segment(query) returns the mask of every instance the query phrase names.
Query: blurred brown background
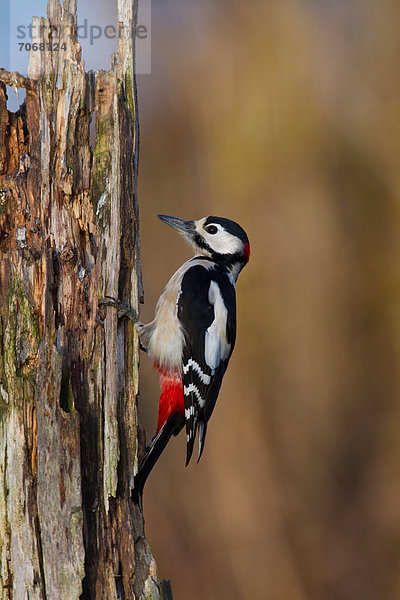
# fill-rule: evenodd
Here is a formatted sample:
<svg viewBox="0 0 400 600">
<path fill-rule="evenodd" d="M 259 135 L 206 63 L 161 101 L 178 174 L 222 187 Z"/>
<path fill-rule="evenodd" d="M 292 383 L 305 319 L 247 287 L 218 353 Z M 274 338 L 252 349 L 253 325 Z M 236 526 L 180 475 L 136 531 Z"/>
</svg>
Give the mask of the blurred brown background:
<svg viewBox="0 0 400 600">
<path fill-rule="evenodd" d="M 151 321 L 156 300 L 170 274 L 192 253 L 181 238 L 155 218 L 158 212 L 190 219 L 214 214 L 237 220 L 247 231 L 251 244 L 251 261 L 238 280 L 238 340 L 209 429 L 203 459 L 185 469 L 185 436 L 172 441 L 151 475 L 145 491 L 146 531 L 162 577 L 171 578 L 175 600 L 395 600 L 400 598 L 400 418 L 399 389 L 400 337 L 400 184 L 399 159 L 400 125 L 400 6 L 397 0 L 312 1 L 152 0 L 152 75 L 139 77 L 141 141 L 139 194 L 145 300 L 141 318 Z M 155 432 L 158 378 L 143 354 L 140 409 L 149 438 Z"/>
</svg>

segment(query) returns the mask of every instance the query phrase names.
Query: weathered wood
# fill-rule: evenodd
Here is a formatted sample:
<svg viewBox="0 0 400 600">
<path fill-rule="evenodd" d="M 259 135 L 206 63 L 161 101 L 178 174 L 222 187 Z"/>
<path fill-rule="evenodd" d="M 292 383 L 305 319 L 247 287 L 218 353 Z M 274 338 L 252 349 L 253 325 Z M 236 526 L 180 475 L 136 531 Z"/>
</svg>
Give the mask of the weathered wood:
<svg viewBox="0 0 400 600">
<path fill-rule="evenodd" d="M 141 295 L 137 198 L 138 129 L 133 61 L 133 34 L 136 10 L 132 0 L 118 0 L 119 43 L 109 71 L 85 72 L 76 35 L 76 1 L 49 0 L 47 18 L 33 19 L 38 43 L 54 38 L 67 48 L 56 53 L 48 49 L 30 54 L 28 77 L 0 70 L 0 581 L 0 599 L 67 599 L 160 598 L 162 594 L 154 559 L 144 535 L 143 516 L 129 499 L 138 457 L 136 397 L 138 389 L 138 339 L 131 324 L 118 322 L 114 311 L 108 311 L 103 326 L 99 321 L 98 300 L 106 294 L 123 297 L 137 307 Z M 6 84 L 26 88 L 26 101 L 16 114 L 7 111 Z M 91 122 L 96 124 L 93 146 L 89 135 Z"/>
</svg>

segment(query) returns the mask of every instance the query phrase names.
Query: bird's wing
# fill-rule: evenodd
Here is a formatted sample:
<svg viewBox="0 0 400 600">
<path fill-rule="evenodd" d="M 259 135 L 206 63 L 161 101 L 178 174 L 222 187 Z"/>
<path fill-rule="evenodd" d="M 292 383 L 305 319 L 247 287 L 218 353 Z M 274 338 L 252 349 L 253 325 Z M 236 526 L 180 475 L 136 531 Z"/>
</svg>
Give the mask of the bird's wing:
<svg viewBox="0 0 400 600">
<path fill-rule="evenodd" d="M 199 459 L 203 450 L 207 424 L 215 404 L 229 359 L 233 349 L 235 334 L 235 294 L 234 289 L 228 278 L 212 269 L 197 265 L 188 269 L 183 277 L 178 298 L 178 317 L 183 327 L 185 334 L 182 369 L 182 376 L 184 396 L 187 443 L 187 465 L 191 457 L 197 429 L 199 428 Z"/>
</svg>

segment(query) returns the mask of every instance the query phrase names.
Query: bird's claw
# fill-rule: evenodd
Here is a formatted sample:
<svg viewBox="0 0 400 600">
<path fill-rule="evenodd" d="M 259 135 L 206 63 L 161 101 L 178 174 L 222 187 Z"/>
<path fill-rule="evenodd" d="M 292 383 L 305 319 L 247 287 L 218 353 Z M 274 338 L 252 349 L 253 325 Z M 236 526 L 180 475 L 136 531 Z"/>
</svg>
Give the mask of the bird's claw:
<svg viewBox="0 0 400 600">
<path fill-rule="evenodd" d="M 118 319 L 128 318 L 134 323 L 138 323 L 138 315 L 136 311 L 129 302 L 124 302 L 117 298 L 107 295 L 106 295 L 104 299 L 99 302 L 99 306 L 107 306 L 117 308 L 118 312 Z"/>
<path fill-rule="evenodd" d="M 100 318 L 100 317 L 97 313 L 96 318 L 96 322 L 102 326 L 106 325 L 105 324 L 105 320 Z"/>
</svg>

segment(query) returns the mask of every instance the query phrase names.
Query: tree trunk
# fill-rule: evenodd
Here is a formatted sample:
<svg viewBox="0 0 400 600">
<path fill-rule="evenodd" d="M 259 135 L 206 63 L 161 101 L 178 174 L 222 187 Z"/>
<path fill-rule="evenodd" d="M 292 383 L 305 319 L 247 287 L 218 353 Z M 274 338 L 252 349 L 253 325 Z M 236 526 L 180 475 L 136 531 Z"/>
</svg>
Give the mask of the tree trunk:
<svg viewBox="0 0 400 600">
<path fill-rule="evenodd" d="M 118 0 L 119 43 L 110 71 L 85 72 L 76 35 L 76 1 L 49 0 L 48 18 L 33 19 L 38 43 L 45 43 L 45 49 L 31 53 L 28 77 L 0 70 L 0 571 L 0 600 L 42 600 L 163 598 L 154 560 L 144 534 L 143 516 L 129 498 L 139 455 L 136 403 L 138 384 L 138 339 L 131 323 L 118 322 L 114 309 L 98 316 L 98 301 L 106 294 L 130 300 L 136 308 L 141 294 L 137 200 L 136 195 L 138 144 L 136 97 L 133 61 L 135 10 L 133 0 Z M 15 115 L 7 111 L 6 84 L 26 88 L 26 101 Z M 50 39 L 59 43 L 60 51 L 54 53 L 47 45 Z"/>
</svg>

